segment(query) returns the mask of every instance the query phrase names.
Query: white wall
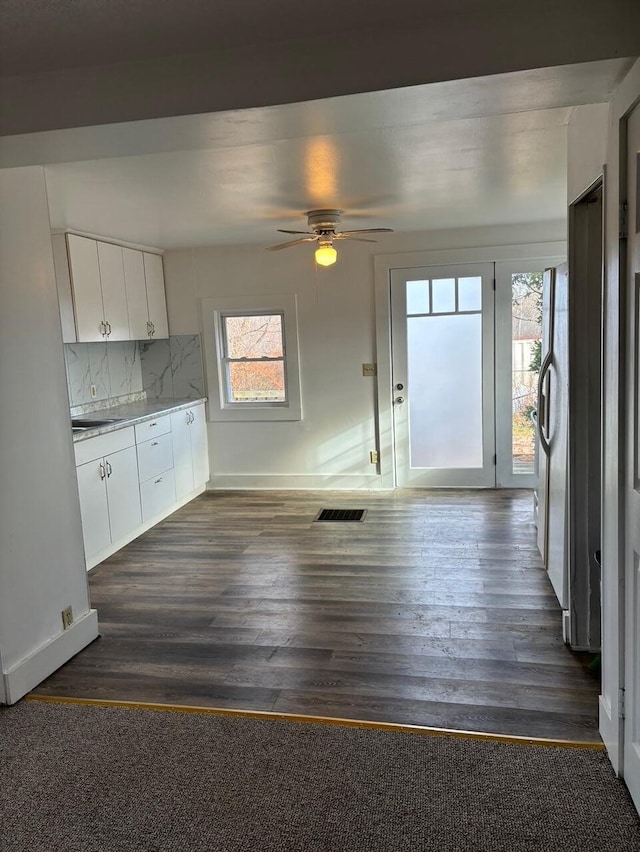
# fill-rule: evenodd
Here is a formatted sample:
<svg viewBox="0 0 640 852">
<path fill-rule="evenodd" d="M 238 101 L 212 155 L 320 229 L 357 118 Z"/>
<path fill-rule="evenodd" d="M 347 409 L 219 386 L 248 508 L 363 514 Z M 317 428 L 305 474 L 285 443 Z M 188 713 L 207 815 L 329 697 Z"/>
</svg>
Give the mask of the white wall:
<svg viewBox="0 0 640 852">
<path fill-rule="evenodd" d="M 374 254 L 565 240 L 565 223 L 555 223 L 385 235 L 377 245 L 352 243 L 339 246 L 339 259 L 334 267 L 316 270 L 312 249 L 306 245 L 268 255 L 262 246 L 203 247 L 198 249 L 168 251 L 164 256 L 170 328 L 171 334 L 186 334 L 199 329 L 199 299 L 257 294 L 297 294 L 298 304 L 303 420 L 299 422 L 209 423 L 211 482 L 212 487 L 280 487 L 379 488 L 382 480 L 369 460 L 369 451 L 377 448 L 375 379 L 362 377 L 362 363 L 375 362 L 375 314 L 373 260 Z"/>
<path fill-rule="evenodd" d="M 59 310 L 56 292 L 44 174 L 40 166 L 0 171 L 0 387 L 3 393 L 0 414 L 0 651 L 4 689 L 0 700 L 16 700 L 98 634 L 95 615 L 90 615 L 73 452 Z M 61 610 L 72 605 L 76 625 L 63 634 Z"/>
<path fill-rule="evenodd" d="M 567 199 L 569 204 L 575 201 L 602 173 L 607 157 L 607 145 L 609 130 L 609 104 L 605 103 L 574 107 L 567 129 Z"/>
</svg>

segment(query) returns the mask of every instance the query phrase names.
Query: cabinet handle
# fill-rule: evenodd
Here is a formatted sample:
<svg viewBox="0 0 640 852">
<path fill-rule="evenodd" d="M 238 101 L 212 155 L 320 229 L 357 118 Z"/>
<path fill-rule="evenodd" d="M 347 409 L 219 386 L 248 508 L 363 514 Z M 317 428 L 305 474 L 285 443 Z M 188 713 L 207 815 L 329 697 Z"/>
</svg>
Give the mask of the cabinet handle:
<svg viewBox="0 0 640 852">
<path fill-rule="evenodd" d="M 110 477 L 112 474 L 112 467 L 108 461 L 106 461 L 106 465 L 107 477 Z"/>
<path fill-rule="evenodd" d="M 163 477 L 160 477 L 154 481 L 154 484 L 158 484 L 162 482 L 163 481 Z"/>
<path fill-rule="evenodd" d="M 112 330 L 110 322 L 107 321 L 106 324 L 108 330 L 107 331 L 107 336 L 110 336 L 112 332 Z"/>
<path fill-rule="evenodd" d="M 192 423 L 194 422 L 195 418 L 195 416 L 193 412 L 190 412 L 191 422 Z"/>
<path fill-rule="evenodd" d="M 155 441 L 156 442 L 151 442 L 151 445 L 152 447 L 160 445 L 159 444 L 159 442 Z"/>
<path fill-rule="evenodd" d="M 157 426 L 157 422 L 153 422 L 149 424 L 149 428 L 151 428 Z"/>
<path fill-rule="evenodd" d="M 106 336 L 106 326 L 103 320 L 99 324 L 99 330 L 102 337 Z"/>
<path fill-rule="evenodd" d="M 99 471 L 100 479 L 103 480 L 105 479 L 106 475 L 105 465 L 101 462 L 99 465 Z"/>
</svg>

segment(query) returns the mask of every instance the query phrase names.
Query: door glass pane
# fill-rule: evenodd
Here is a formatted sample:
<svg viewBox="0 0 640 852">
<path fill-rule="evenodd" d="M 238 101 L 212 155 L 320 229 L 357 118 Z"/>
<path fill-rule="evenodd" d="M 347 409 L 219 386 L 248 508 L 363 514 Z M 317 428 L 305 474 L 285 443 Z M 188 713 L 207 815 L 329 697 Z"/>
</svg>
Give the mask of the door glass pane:
<svg viewBox="0 0 640 852">
<path fill-rule="evenodd" d="M 543 272 L 512 273 L 512 453 L 514 474 L 533 474 L 535 455 L 535 429 L 530 413 L 537 407 L 537 388 L 541 357 L 542 319 L 542 294 Z"/>
<path fill-rule="evenodd" d="M 455 278 L 447 279 L 432 279 L 432 313 L 447 313 L 455 311 Z"/>
<path fill-rule="evenodd" d="M 480 276 L 475 277 L 462 277 L 458 279 L 458 311 L 477 311 L 481 310 L 481 286 L 482 280 Z"/>
<path fill-rule="evenodd" d="M 412 468 L 481 468 L 483 463 L 482 402 L 482 317 L 480 313 L 439 317 L 408 317 L 407 322 L 408 385 L 410 445 L 410 463 Z"/>
<path fill-rule="evenodd" d="M 414 281 L 406 281 L 407 314 L 421 314 L 430 312 L 429 305 L 429 282 L 426 280 L 418 280 Z"/>
</svg>

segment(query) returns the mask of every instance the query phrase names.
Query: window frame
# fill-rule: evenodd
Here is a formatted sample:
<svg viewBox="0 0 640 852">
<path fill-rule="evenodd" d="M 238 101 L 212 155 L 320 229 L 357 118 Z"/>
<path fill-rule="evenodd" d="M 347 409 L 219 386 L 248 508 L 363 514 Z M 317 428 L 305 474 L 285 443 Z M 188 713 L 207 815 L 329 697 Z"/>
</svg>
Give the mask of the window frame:
<svg viewBox="0 0 640 852">
<path fill-rule="evenodd" d="M 299 366 L 299 352 L 296 295 L 274 295 L 270 296 L 246 296 L 203 299 L 201 303 L 201 322 L 207 393 L 209 400 L 208 413 L 210 421 L 282 421 L 302 419 Z M 225 316 L 280 315 L 282 324 L 283 357 L 276 359 L 227 359 Z M 282 361 L 284 366 L 286 401 L 282 402 L 264 401 L 230 401 L 227 366 L 229 362 L 241 362 L 246 360 L 258 362 L 275 360 Z"/>
<path fill-rule="evenodd" d="M 287 407 L 289 402 L 287 371 L 286 326 L 284 311 L 280 310 L 239 311 L 219 311 L 221 353 L 220 360 L 223 375 L 222 390 L 225 407 L 237 406 L 245 408 L 249 406 L 270 407 Z M 266 356 L 257 358 L 234 358 L 229 355 L 229 346 L 226 319 L 236 317 L 252 317 L 263 316 L 268 317 L 279 316 L 281 320 L 281 332 L 282 356 L 274 358 Z M 247 400 L 232 400 L 232 385 L 230 367 L 231 363 L 271 363 L 274 362 L 282 363 L 284 379 L 284 400 Z"/>
</svg>

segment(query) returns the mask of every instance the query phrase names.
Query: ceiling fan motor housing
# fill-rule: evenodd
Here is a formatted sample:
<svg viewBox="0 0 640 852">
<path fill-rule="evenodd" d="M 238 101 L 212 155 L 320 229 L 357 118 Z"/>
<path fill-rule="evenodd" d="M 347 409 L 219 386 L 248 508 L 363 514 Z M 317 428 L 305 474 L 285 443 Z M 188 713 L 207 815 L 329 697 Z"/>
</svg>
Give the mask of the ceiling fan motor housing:
<svg viewBox="0 0 640 852">
<path fill-rule="evenodd" d="M 308 226 L 315 234 L 322 234 L 328 232 L 333 232 L 338 231 L 341 223 L 341 215 L 343 211 L 333 209 L 312 210 L 306 213 L 308 220 Z"/>
</svg>

